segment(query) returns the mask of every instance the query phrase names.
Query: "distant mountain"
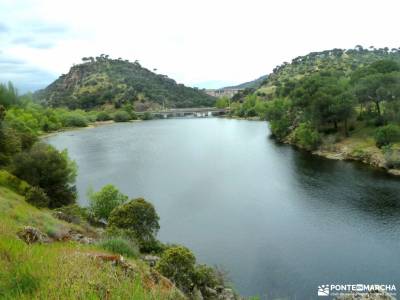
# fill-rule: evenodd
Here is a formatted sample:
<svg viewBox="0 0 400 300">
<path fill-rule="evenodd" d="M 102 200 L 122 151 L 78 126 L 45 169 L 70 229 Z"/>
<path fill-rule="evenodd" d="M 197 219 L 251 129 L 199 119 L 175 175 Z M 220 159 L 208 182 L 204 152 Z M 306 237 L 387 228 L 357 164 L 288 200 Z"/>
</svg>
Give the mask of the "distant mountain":
<svg viewBox="0 0 400 300">
<path fill-rule="evenodd" d="M 260 87 L 266 79 L 267 79 L 268 75 L 264 75 L 252 81 L 247 82 L 239 84 L 239 85 L 225 87 L 220 89 L 243 89 L 252 88 L 256 89 Z"/>
<path fill-rule="evenodd" d="M 132 63 L 126 60 L 109 58 L 107 54 L 95 58 L 91 57 L 83 58 L 83 63 L 78 65 L 74 65 L 67 74 L 63 74 L 46 88 L 35 93 L 35 98 L 44 103 L 50 106 L 55 107 L 65 106 L 71 108 L 75 108 L 88 109 L 105 105 L 112 105 L 118 107 L 126 103 L 130 103 L 140 107 L 159 106 L 165 105 L 167 107 L 191 107 L 214 106 L 215 98 L 196 88 L 191 88 L 177 83 L 165 75 L 157 74 L 143 67 L 136 61 Z"/>
</svg>

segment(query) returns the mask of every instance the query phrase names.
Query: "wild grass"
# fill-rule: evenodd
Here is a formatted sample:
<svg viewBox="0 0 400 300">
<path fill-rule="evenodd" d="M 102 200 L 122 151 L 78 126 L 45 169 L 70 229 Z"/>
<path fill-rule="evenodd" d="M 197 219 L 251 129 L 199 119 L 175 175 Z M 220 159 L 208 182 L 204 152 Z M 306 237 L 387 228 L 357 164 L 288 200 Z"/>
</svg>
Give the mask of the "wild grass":
<svg viewBox="0 0 400 300">
<path fill-rule="evenodd" d="M 177 290 L 164 287 L 151 281 L 149 268 L 143 262 L 133 259 L 128 259 L 135 268 L 135 275 L 127 275 L 123 269 L 110 263 L 93 258 L 93 254 L 109 254 L 127 251 L 121 245 L 127 246 L 120 241 L 107 241 L 104 248 L 97 245 L 84 245 L 73 242 L 56 242 L 48 244 L 38 244 L 28 245 L 17 237 L 16 233 L 24 226 L 34 226 L 49 234 L 63 230 L 68 229 L 68 226 L 75 226 L 53 218 L 50 211 L 35 208 L 24 201 L 23 197 L 4 187 L 0 187 L 0 299 L 20 299 L 24 300 L 37 299 L 136 299 L 140 300 L 177 299 L 182 299 L 181 295 Z M 135 258 L 135 251 L 130 255 Z"/>
</svg>

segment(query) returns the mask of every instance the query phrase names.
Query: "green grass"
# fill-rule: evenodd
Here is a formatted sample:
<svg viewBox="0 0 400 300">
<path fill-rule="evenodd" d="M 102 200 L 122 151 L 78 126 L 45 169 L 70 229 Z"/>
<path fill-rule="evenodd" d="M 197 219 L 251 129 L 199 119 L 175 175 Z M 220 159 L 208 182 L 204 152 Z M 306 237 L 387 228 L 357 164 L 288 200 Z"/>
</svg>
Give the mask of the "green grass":
<svg viewBox="0 0 400 300">
<path fill-rule="evenodd" d="M 101 241 L 98 245 L 102 248 L 111 252 L 119 254 L 124 256 L 137 258 L 139 255 L 139 250 L 137 245 L 133 242 L 129 240 L 125 239 L 121 237 L 115 237 L 111 238 L 108 238 Z"/>
<path fill-rule="evenodd" d="M 95 244 L 91 246 L 79 244 L 75 242 L 56 242 L 49 244 L 38 244 L 28 245 L 16 237 L 16 233 L 24 226 L 34 226 L 48 233 L 66 230 L 72 227 L 76 230 L 86 230 L 53 218 L 50 211 L 37 209 L 25 202 L 23 197 L 5 187 L 0 187 L 0 299 L 140 299 L 182 299 L 181 294 L 175 289 L 161 283 L 157 284 L 152 279 L 150 271 L 146 264 L 138 260 L 128 259 L 135 268 L 135 275 L 128 276 L 122 268 L 93 258 L 90 254 L 109 254 L 116 250 L 111 247 L 106 251 Z"/>
</svg>

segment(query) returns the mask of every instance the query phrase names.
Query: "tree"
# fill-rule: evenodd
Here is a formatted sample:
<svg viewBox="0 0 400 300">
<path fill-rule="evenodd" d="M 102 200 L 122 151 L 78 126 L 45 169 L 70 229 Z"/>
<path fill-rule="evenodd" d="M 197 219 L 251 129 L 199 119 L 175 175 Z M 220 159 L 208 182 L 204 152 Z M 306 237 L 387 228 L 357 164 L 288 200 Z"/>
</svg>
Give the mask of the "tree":
<svg viewBox="0 0 400 300">
<path fill-rule="evenodd" d="M 159 229 L 159 217 L 153 205 L 142 198 L 137 198 L 117 207 L 110 213 L 108 226 L 115 227 L 131 231 L 135 237 L 141 242 L 149 241 L 153 240 Z"/>
<path fill-rule="evenodd" d="M 376 143 L 378 147 L 380 147 L 392 144 L 400 141 L 400 127 L 396 125 L 392 124 L 388 124 L 390 125 L 387 125 L 377 129 L 375 135 Z"/>
<path fill-rule="evenodd" d="M 73 161 L 69 160 L 68 155 L 66 150 L 60 152 L 53 147 L 49 145 L 41 143 L 36 143 L 30 150 L 19 153 L 13 157 L 11 168 L 13 174 L 26 181 L 33 186 L 40 187 L 47 195 L 50 199 L 49 204 L 50 209 L 74 203 L 76 199 L 76 189 L 74 185 L 76 174 L 76 165 Z"/>
<path fill-rule="evenodd" d="M 229 98 L 225 96 L 224 97 L 218 98 L 216 101 L 215 107 L 216 106 L 218 108 L 225 108 L 229 106 Z"/>
<path fill-rule="evenodd" d="M 159 272 L 163 275 L 168 278 L 176 284 L 178 288 L 185 292 L 190 292 L 194 276 L 196 259 L 192 252 L 188 249 L 182 246 L 176 246 L 168 249 L 163 253 L 156 267 Z"/>
<path fill-rule="evenodd" d="M 119 192 L 119 190 L 114 186 L 110 184 L 103 187 L 100 191 L 96 192 L 89 190 L 88 194 L 90 201 L 90 206 L 89 208 L 91 212 L 97 219 L 101 219 L 108 220 L 111 213 L 116 207 L 122 204 L 128 200 L 128 196 L 127 196 Z"/>
</svg>

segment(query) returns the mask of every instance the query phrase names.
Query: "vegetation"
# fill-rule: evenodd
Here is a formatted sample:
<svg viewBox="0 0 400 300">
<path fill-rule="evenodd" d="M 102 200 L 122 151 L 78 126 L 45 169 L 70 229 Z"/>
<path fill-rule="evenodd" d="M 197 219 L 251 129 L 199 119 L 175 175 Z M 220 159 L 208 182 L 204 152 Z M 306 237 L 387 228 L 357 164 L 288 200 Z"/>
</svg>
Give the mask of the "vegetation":
<svg viewBox="0 0 400 300">
<path fill-rule="evenodd" d="M 150 241 L 154 239 L 160 227 L 158 222 L 159 218 L 153 205 L 142 198 L 137 198 L 115 208 L 111 213 L 109 219 L 109 226 L 130 231 L 138 241 Z"/>
<path fill-rule="evenodd" d="M 129 122 L 127 121 L 131 120 L 131 116 L 125 111 L 119 111 L 114 114 L 114 121 L 117 122 Z"/>
<path fill-rule="evenodd" d="M 188 249 L 182 246 L 178 246 L 167 249 L 162 255 L 160 260 L 157 265 L 157 270 L 162 274 L 172 280 L 176 285 L 180 289 L 187 293 L 191 290 L 191 285 L 192 287 L 196 260 L 192 252 Z"/>
<path fill-rule="evenodd" d="M 89 211 L 95 218 L 99 220 L 103 219 L 107 221 L 111 213 L 114 209 L 128 200 L 128 196 L 127 196 L 119 192 L 119 190 L 114 186 L 110 184 L 103 187 L 100 191 L 96 192 L 89 190 L 88 194 L 90 202 Z"/>
<path fill-rule="evenodd" d="M 247 89 L 232 97 L 231 114 L 238 117 L 251 118 L 255 116 L 259 118 L 268 120 L 272 135 L 280 140 L 292 143 L 308 150 L 335 148 L 330 146 L 343 140 L 347 140 L 346 144 L 352 148 L 354 143 L 353 157 L 363 152 L 361 160 L 365 160 L 365 151 L 354 151 L 360 147 L 358 140 L 362 137 L 375 140 L 377 146 L 395 145 L 400 142 L 399 134 L 400 116 L 400 49 L 365 49 L 358 45 L 355 49 L 336 49 L 313 53 L 293 59 L 291 63 L 284 63 L 274 69 L 258 90 Z M 390 155 L 381 150 L 368 147 L 369 151 L 376 153 L 384 160 Z"/>
<path fill-rule="evenodd" d="M 107 255 L 120 252 L 122 248 L 121 243 L 104 241 L 94 245 L 86 245 L 73 242 L 61 242 L 45 244 L 35 244 L 29 245 L 17 238 L 17 232 L 26 225 L 34 226 L 46 234 L 57 236 L 72 229 L 87 234 L 87 229 L 55 219 L 50 211 L 36 208 L 27 203 L 22 196 L 15 193 L 1 184 L 0 191 L 0 254 L 0 299 L 7 299 L 129 299 L 135 294 L 135 299 L 144 300 L 185 299 L 175 287 L 168 287 L 162 279 L 157 283 L 150 278 L 151 271 L 148 266 L 136 258 L 136 252 L 130 252 L 124 259 L 135 266 L 135 276 L 131 276 L 122 268 L 100 260 L 94 260 L 93 255 L 100 253 Z"/>
<path fill-rule="evenodd" d="M 377 129 L 376 132 L 375 137 L 377 146 L 380 147 L 390 145 L 394 143 L 400 142 L 400 126 L 392 124 L 391 124 L 384 126 Z"/>
<path fill-rule="evenodd" d="M 151 107 L 156 108 L 164 105 L 168 107 L 189 107 L 210 106 L 214 104 L 215 99 L 200 90 L 187 87 L 182 84 L 178 84 L 173 80 L 164 75 L 154 73 L 147 69 L 142 67 L 137 60 L 133 63 L 120 59 L 111 59 L 107 54 L 96 57 L 83 58 L 83 63 L 72 67 L 68 74 L 64 74 L 46 88 L 36 93 L 34 97 L 51 107 L 67 107 L 71 109 L 92 109 L 98 107 L 110 105 L 119 108 L 127 104 L 132 105 L 136 111 L 145 111 Z"/>
<path fill-rule="evenodd" d="M 137 258 L 138 256 L 139 258 L 139 251 L 138 247 L 132 240 L 120 237 L 113 237 L 102 240 L 99 244 L 100 247 L 111 252 L 119 254 L 124 256 Z"/>
<path fill-rule="evenodd" d="M 75 163 L 69 160 L 66 150 L 60 152 L 48 144 L 36 143 L 27 151 L 22 152 L 16 155 L 13 159 L 11 166 L 12 173 L 24 180 L 33 186 L 40 187 L 46 194 L 50 198 L 49 207 L 54 208 L 73 203 L 76 197 L 76 192 L 74 184 L 76 173 L 76 167 Z"/>
</svg>

